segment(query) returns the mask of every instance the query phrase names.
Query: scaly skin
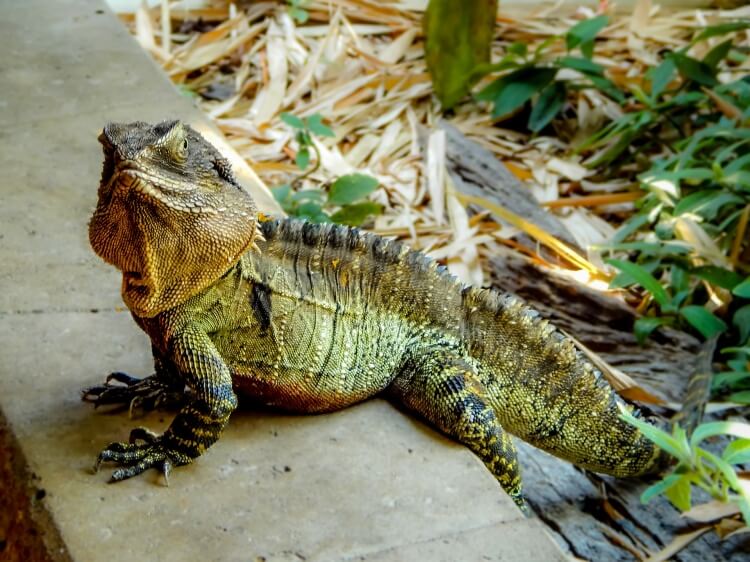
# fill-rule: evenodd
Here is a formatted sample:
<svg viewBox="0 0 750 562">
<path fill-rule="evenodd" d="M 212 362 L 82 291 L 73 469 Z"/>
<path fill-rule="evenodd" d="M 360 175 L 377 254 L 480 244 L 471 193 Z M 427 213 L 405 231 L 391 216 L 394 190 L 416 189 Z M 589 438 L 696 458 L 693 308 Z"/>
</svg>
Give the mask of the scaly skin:
<svg viewBox="0 0 750 562">
<path fill-rule="evenodd" d="M 104 146 L 105 163 L 97 208 L 90 224 L 91 245 L 100 256 L 123 271 L 123 296 L 139 326 L 151 337 L 157 373 L 141 381 L 119 374 L 113 378 L 126 386 L 105 385 L 86 390 L 84 397 L 98 404 L 137 402 L 144 408 L 178 402 L 185 385 L 184 405 L 162 437 L 141 428 L 134 430 L 129 443 L 110 443 L 96 460 L 120 463 L 112 478 L 119 481 L 156 466 L 167 474 L 172 466 L 190 463 L 218 439 L 241 394 L 286 410 L 311 413 L 338 410 L 382 392 L 471 449 L 483 461 L 518 504 L 523 505 L 520 473 L 511 434 L 583 467 L 624 478 L 658 471 L 666 462 L 660 450 L 619 417 L 618 398 L 594 366 L 583 358 L 568 340 L 515 297 L 464 286 L 423 255 L 400 244 L 354 229 L 289 220 L 258 222 L 253 202 L 235 181 L 225 160 L 197 132 L 175 121 L 152 126 L 142 123 L 107 126 L 100 139 Z"/>
</svg>

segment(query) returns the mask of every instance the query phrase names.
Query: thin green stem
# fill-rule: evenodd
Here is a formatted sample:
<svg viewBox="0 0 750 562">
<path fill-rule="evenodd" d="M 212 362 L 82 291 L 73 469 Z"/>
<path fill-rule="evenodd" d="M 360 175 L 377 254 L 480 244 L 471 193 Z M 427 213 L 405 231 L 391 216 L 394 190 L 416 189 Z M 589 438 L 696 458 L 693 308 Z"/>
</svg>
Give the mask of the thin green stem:
<svg viewBox="0 0 750 562">
<path fill-rule="evenodd" d="M 292 186 L 296 188 L 303 180 L 309 176 L 314 173 L 320 168 L 321 162 L 321 158 L 319 150 L 315 144 L 312 141 L 308 146 L 312 148 L 315 153 L 315 163 L 313 167 L 305 172 L 301 175 L 296 178 L 292 181 Z"/>
</svg>

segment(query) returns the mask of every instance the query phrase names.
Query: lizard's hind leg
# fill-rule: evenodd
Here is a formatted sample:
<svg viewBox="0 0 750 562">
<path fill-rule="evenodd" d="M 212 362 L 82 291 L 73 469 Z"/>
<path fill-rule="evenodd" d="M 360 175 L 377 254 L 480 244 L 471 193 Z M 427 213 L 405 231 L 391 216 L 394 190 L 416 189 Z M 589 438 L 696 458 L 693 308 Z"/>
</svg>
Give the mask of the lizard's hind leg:
<svg viewBox="0 0 750 562">
<path fill-rule="evenodd" d="M 486 392 L 473 367 L 455 351 L 432 348 L 419 354 L 414 354 L 407 360 L 403 369 L 390 388 L 391 396 L 429 421 L 442 431 L 466 446 L 482 460 L 504 489 L 521 509 L 526 511 L 516 450 L 510 436 L 501 426 L 492 407 L 488 402 Z"/>
</svg>

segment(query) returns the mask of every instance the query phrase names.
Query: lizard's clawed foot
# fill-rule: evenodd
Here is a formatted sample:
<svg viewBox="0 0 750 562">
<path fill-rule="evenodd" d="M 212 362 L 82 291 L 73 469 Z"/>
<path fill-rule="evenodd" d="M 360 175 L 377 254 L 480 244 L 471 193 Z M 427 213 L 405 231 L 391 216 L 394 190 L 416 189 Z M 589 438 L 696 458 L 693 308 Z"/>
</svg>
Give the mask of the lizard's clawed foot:
<svg viewBox="0 0 750 562">
<path fill-rule="evenodd" d="M 104 462 L 111 462 L 123 465 L 112 473 L 110 482 L 118 482 L 135 476 L 150 468 L 155 468 L 161 471 L 164 476 L 167 485 L 169 485 L 169 475 L 173 467 L 191 462 L 185 455 L 173 449 L 158 435 L 145 428 L 136 428 L 130 434 L 129 443 L 115 442 L 108 445 L 98 456 L 94 468 L 94 472 L 98 472 L 100 465 Z"/>
<path fill-rule="evenodd" d="M 82 400 L 93 403 L 97 407 L 104 405 L 114 405 L 118 406 L 115 410 L 129 409 L 130 416 L 135 417 L 135 412 L 145 412 L 159 408 L 178 408 L 185 402 L 185 394 L 182 390 L 170 385 L 155 375 L 142 379 L 136 378 L 122 372 L 113 372 L 107 378 L 104 384 L 90 387 L 83 390 L 82 395 Z"/>
</svg>

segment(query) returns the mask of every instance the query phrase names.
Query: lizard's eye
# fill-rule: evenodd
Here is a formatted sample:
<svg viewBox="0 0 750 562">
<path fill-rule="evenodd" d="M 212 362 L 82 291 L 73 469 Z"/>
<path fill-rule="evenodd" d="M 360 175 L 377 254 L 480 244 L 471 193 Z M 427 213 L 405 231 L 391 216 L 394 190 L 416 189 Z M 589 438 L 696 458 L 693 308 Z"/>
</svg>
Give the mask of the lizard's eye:
<svg viewBox="0 0 750 562">
<path fill-rule="evenodd" d="M 177 161 L 181 162 L 185 162 L 188 157 L 188 139 L 184 138 L 173 150 L 174 156 Z"/>
</svg>

